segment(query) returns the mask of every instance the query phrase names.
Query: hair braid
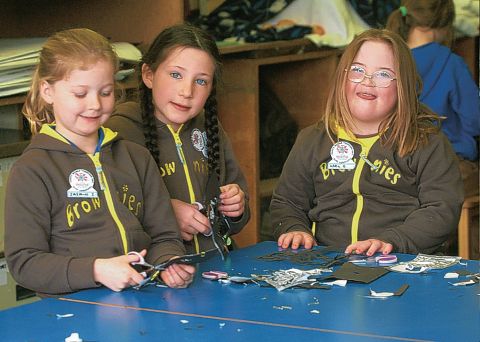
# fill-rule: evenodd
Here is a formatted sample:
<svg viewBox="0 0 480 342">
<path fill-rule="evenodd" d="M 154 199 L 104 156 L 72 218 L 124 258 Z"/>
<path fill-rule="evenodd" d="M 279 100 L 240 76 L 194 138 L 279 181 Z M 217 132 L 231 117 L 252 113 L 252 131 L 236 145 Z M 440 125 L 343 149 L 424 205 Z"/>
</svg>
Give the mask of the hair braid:
<svg viewBox="0 0 480 342">
<path fill-rule="evenodd" d="M 153 115 L 154 111 L 152 97 L 152 90 L 146 86 L 143 82 L 140 82 L 139 93 L 142 116 L 143 127 L 143 131 L 145 138 L 145 145 L 150 152 L 159 167 L 159 157 L 158 138 L 158 134 L 156 129 L 156 125 L 155 116 Z"/>
<path fill-rule="evenodd" d="M 210 175 L 214 172 L 217 174 L 217 177 L 220 176 L 220 169 L 219 164 L 220 154 L 219 131 L 218 115 L 217 109 L 216 92 L 214 87 L 211 93 L 205 104 L 205 127 L 207 135 L 208 164 Z"/>
</svg>

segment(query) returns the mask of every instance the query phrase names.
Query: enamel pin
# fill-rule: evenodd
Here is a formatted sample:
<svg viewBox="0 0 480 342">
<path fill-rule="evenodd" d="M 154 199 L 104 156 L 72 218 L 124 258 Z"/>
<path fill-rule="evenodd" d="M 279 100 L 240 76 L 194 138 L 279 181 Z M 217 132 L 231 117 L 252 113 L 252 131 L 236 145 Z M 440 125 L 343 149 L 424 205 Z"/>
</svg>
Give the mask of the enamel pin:
<svg viewBox="0 0 480 342">
<path fill-rule="evenodd" d="M 338 169 L 342 170 L 345 169 L 350 170 L 354 169 L 356 164 L 353 160 L 354 154 L 354 150 L 353 146 L 349 143 L 345 141 L 339 141 L 332 146 L 330 153 L 332 160 L 328 162 L 328 169 Z"/>
</svg>

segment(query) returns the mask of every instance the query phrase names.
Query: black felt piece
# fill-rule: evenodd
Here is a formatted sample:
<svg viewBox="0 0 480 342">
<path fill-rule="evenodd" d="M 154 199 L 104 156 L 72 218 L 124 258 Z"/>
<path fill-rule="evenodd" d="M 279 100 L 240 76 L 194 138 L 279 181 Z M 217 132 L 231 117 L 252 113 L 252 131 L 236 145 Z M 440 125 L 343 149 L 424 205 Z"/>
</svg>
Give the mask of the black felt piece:
<svg viewBox="0 0 480 342">
<path fill-rule="evenodd" d="M 312 249 L 296 251 L 290 250 L 286 250 L 257 257 L 257 259 L 265 261 L 282 261 L 287 260 L 293 263 L 304 265 L 313 266 L 319 268 L 326 268 L 344 263 L 348 259 L 349 255 L 339 251 L 338 248 L 332 247 L 321 247 Z M 326 255 L 333 252 L 333 256 Z"/>
<path fill-rule="evenodd" d="M 391 271 L 387 269 L 382 267 L 370 267 L 360 266 L 346 262 L 328 278 L 340 279 L 359 282 L 364 283 L 370 283 Z"/>
</svg>

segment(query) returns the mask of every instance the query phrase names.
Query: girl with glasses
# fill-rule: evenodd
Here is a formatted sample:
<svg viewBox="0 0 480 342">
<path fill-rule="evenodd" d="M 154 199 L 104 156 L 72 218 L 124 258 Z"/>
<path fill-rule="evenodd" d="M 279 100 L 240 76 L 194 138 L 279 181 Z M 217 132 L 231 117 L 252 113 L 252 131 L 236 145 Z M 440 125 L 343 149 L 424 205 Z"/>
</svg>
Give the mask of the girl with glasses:
<svg viewBox="0 0 480 342">
<path fill-rule="evenodd" d="M 430 253 L 437 251 L 455 229 L 458 221 L 463 194 L 457 160 L 450 144 L 437 125 L 438 117 L 418 101 L 418 93 L 422 88 L 409 49 L 400 36 L 390 31 L 373 29 L 358 35 L 346 49 L 340 60 L 327 101 L 326 110 L 320 122 L 301 131 L 284 167 L 270 207 L 274 231 L 279 246 L 297 248 L 301 246 L 309 248 L 317 244 L 341 247 L 348 253 L 365 253 L 370 256 L 377 252 Z"/>
</svg>

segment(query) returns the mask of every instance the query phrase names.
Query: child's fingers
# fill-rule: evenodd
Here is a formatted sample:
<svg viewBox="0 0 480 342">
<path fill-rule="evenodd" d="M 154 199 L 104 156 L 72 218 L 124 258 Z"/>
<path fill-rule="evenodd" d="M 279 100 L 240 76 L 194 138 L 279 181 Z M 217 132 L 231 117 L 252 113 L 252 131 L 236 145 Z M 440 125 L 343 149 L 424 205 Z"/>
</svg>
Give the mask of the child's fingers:
<svg viewBox="0 0 480 342">
<path fill-rule="evenodd" d="M 316 243 L 314 239 L 312 238 L 306 238 L 304 244 L 305 249 L 311 249 L 315 244 L 316 246 Z"/>
<path fill-rule="evenodd" d="M 189 272 L 184 269 L 179 265 L 174 264 L 167 268 L 167 272 L 169 276 L 170 282 L 169 286 L 174 287 L 184 287 L 188 286 L 191 282 L 193 278 L 192 273 Z"/>
<path fill-rule="evenodd" d="M 389 254 L 391 253 L 393 249 L 393 245 L 389 243 L 385 243 L 385 244 L 382 251 L 383 254 Z"/>
<path fill-rule="evenodd" d="M 298 249 L 304 242 L 304 236 L 300 233 L 295 233 L 293 236 L 292 244 L 291 245 L 292 249 Z"/>
<path fill-rule="evenodd" d="M 291 233 L 285 233 L 280 236 L 278 242 L 278 246 L 282 247 L 283 248 L 288 248 L 293 238 L 293 234 Z"/>
</svg>

